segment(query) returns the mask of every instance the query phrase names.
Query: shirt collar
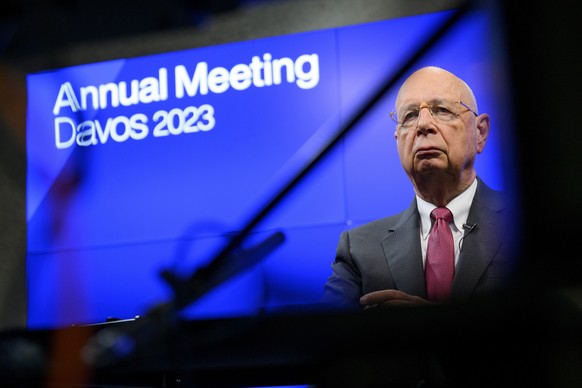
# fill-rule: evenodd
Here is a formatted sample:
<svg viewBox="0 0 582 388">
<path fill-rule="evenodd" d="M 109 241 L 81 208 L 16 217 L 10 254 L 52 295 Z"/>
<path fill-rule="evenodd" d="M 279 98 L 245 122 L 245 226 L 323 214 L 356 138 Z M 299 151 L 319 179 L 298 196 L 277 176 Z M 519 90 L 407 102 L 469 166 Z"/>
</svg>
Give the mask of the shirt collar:
<svg viewBox="0 0 582 388">
<path fill-rule="evenodd" d="M 446 207 L 453 213 L 454 223 L 458 231 L 463 230 L 463 224 L 465 224 L 468 218 L 469 210 L 476 192 L 478 182 L 476 178 L 473 183 L 464 191 L 447 204 Z M 421 234 L 423 239 L 428 237 L 432 224 L 430 217 L 430 213 L 437 207 L 435 205 L 424 200 L 417 195 L 417 208 L 419 212 L 421 221 Z"/>
</svg>

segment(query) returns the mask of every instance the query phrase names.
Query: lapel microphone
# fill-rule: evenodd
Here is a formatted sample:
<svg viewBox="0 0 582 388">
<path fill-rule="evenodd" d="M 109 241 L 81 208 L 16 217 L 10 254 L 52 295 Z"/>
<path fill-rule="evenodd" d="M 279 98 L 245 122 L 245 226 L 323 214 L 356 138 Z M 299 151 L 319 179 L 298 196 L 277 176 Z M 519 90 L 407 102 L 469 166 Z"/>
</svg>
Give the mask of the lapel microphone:
<svg viewBox="0 0 582 388">
<path fill-rule="evenodd" d="M 461 249 L 461 245 L 465 237 L 474 230 L 477 225 L 476 223 L 472 224 L 463 224 L 462 227 L 464 230 L 465 231 L 463 235 L 459 241 L 459 250 Z"/>
<path fill-rule="evenodd" d="M 476 223 L 472 224 L 463 224 L 462 227 L 465 231 L 465 235 L 466 235 L 473 231 L 477 225 Z"/>
</svg>

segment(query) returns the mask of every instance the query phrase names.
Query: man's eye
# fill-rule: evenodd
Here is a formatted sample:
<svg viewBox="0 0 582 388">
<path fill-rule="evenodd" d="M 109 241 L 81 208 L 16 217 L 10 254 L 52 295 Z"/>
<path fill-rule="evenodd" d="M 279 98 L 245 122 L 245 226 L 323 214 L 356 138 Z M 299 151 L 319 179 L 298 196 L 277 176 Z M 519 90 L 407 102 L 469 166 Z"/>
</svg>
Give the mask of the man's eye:
<svg viewBox="0 0 582 388">
<path fill-rule="evenodd" d="M 437 107 L 433 107 L 433 112 L 436 114 L 452 114 L 451 110 L 448 108 L 444 106 L 435 106 Z"/>
<path fill-rule="evenodd" d="M 416 119 L 418 116 L 418 111 L 412 111 L 405 113 L 403 116 L 403 123 L 409 122 Z"/>
<path fill-rule="evenodd" d="M 432 108 L 433 114 L 441 119 L 446 120 L 451 119 L 455 117 L 455 115 L 448 107 L 444 106 L 436 106 Z"/>
</svg>

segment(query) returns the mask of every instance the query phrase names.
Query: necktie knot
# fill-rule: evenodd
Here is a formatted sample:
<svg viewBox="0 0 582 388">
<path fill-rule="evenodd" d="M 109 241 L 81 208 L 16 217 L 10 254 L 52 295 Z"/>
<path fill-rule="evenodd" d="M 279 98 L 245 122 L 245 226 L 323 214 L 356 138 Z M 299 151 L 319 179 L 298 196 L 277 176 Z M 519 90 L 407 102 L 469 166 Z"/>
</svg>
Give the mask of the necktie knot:
<svg viewBox="0 0 582 388">
<path fill-rule="evenodd" d="M 444 207 L 437 207 L 431 212 L 430 217 L 434 220 L 443 219 L 448 223 L 452 222 L 453 221 L 453 217 L 452 213 L 448 208 Z"/>
</svg>

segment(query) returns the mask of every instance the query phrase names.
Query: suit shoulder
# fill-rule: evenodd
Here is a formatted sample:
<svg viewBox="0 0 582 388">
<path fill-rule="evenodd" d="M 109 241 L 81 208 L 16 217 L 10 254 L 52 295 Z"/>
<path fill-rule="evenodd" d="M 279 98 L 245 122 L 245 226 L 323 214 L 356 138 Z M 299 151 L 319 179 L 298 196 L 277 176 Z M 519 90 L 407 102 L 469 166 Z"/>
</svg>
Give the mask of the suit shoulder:
<svg viewBox="0 0 582 388">
<path fill-rule="evenodd" d="M 357 226 L 351 229 L 349 232 L 352 235 L 367 235 L 379 233 L 383 233 L 384 234 L 388 231 L 395 228 L 400 222 L 405 212 L 402 212 L 397 214 L 385 217 L 368 222 Z"/>
<path fill-rule="evenodd" d="M 503 190 L 494 189 L 489 186 L 479 179 L 480 183 L 479 187 L 476 194 L 474 201 L 475 201 L 493 209 L 498 211 L 503 209 L 510 205 L 510 198 L 507 192 Z"/>
</svg>

